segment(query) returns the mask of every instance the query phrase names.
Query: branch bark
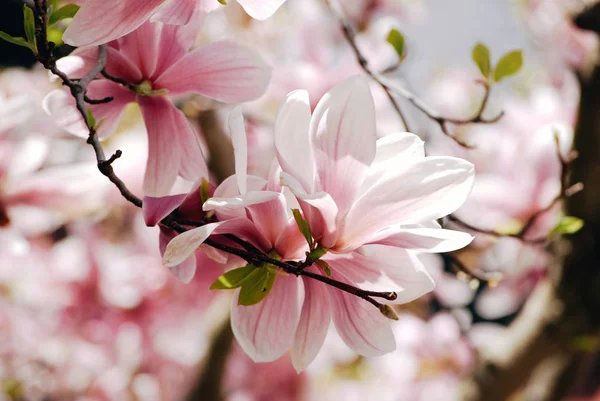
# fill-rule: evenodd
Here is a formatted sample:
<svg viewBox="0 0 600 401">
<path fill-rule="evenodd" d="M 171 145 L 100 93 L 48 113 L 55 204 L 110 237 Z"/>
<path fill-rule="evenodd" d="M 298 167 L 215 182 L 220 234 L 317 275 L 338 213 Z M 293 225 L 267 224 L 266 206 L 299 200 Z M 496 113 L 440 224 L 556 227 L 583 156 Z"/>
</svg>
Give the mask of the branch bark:
<svg viewBox="0 0 600 401">
<path fill-rule="evenodd" d="M 519 317 L 508 330 L 508 351 L 504 356 L 483 361 L 474 376 L 475 390 L 472 399 L 484 401 L 498 401 L 505 400 L 528 384 L 534 369 L 551 358 L 564 358 L 563 372 L 558 373 L 562 387 L 548 396 L 548 400 L 559 400 L 572 388 L 576 375 L 570 374 L 567 370 L 579 365 L 586 354 L 576 347 L 577 340 L 584 336 L 597 336 L 600 330 L 600 193 L 596 190 L 600 177 L 600 67 L 596 69 L 589 80 L 580 79 L 582 93 L 578 121 L 575 132 L 575 146 L 580 156 L 572 165 L 572 181 L 583 183 L 585 190 L 567 199 L 566 204 L 567 214 L 582 218 L 585 222 L 584 229 L 555 245 L 553 249 L 556 260 L 553 277 L 533 294 Z"/>
</svg>

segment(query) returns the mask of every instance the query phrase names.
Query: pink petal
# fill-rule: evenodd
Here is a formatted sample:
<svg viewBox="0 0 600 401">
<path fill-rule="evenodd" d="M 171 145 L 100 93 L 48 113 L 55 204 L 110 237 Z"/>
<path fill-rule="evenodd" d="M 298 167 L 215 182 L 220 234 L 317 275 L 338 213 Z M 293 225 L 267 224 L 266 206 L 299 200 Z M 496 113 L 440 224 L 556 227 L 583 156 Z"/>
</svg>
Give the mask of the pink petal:
<svg viewBox="0 0 600 401">
<path fill-rule="evenodd" d="M 151 18 L 151 22 L 159 21 L 166 24 L 179 25 L 183 25 L 188 24 L 196 11 L 198 0 L 168 0 Z"/>
<path fill-rule="evenodd" d="M 69 55 L 58 60 L 57 65 L 58 69 L 66 74 L 71 78 L 80 78 L 87 74 L 97 63 L 98 53 L 98 47 L 91 48 L 79 48 Z M 139 82 L 142 78 L 142 74 L 136 65 L 123 54 L 112 47 L 107 47 L 107 72 L 114 76 L 122 78 L 130 82 L 135 83 Z"/>
<path fill-rule="evenodd" d="M 174 275 L 178 279 L 186 284 L 190 282 L 194 276 L 196 269 L 196 255 L 192 252 L 188 257 L 179 263 L 175 265 L 169 267 L 169 269 Z M 162 229 L 161 228 L 159 236 L 159 248 L 161 255 L 164 255 L 168 244 L 171 239 L 175 237 L 176 233 L 172 231 L 167 232 Z"/>
<path fill-rule="evenodd" d="M 238 0 L 238 2 L 251 17 L 260 20 L 264 20 L 272 16 L 275 12 L 286 0 Z"/>
<path fill-rule="evenodd" d="M 320 101 L 315 109 L 310 126 L 310 131 L 320 189 L 330 194 L 339 208 L 341 214 L 345 213 L 351 206 L 356 197 L 370 165 L 374 160 L 376 152 L 376 137 L 375 114 L 373 99 L 366 79 L 360 76 L 356 76 L 345 80 L 327 93 Z"/>
<path fill-rule="evenodd" d="M 391 246 L 408 249 L 418 252 L 440 253 L 453 251 L 463 248 L 472 242 L 474 237 L 467 233 L 463 232 L 438 228 L 415 228 L 411 229 L 395 228 L 388 230 L 384 230 L 377 233 L 370 243 Z"/>
<path fill-rule="evenodd" d="M 279 110 L 276 118 L 274 130 L 274 137 L 277 159 L 283 171 L 297 179 L 305 191 L 312 192 L 314 185 L 314 161 L 311 147 L 310 147 L 308 134 L 311 115 L 309 99 L 306 91 L 297 90 L 288 94 L 284 103 Z"/>
<path fill-rule="evenodd" d="M 154 82 L 157 89 L 163 88 L 169 90 L 169 94 L 173 96 L 189 93 L 197 93 L 216 100 L 228 103 L 244 102 L 258 98 L 264 93 L 271 75 L 271 70 L 257 52 L 231 41 L 221 41 L 197 48 L 171 66 Z"/>
<path fill-rule="evenodd" d="M 202 178 L 209 180 L 210 176 L 207 163 L 200 144 L 198 135 L 194 129 L 190 126 L 182 112 L 179 112 L 179 115 L 184 118 L 180 121 L 180 128 L 178 132 L 178 141 L 180 145 L 181 153 L 179 175 L 189 181 L 197 181 Z M 187 122 L 185 126 L 183 126 L 183 121 Z"/>
<path fill-rule="evenodd" d="M 255 203 L 246 207 L 249 215 L 259 231 L 268 239 L 271 244 L 275 244 L 275 243 L 282 232 L 287 226 L 290 219 L 287 213 L 287 206 L 284 195 L 279 192 L 276 197 L 265 202 Z"/>
<path fill-rule="evenodd" d="M 187 54 L 189 49 L 193 46 L 199 29 L 194 25 L 178 26 L 174 25 L 154 24 L 161 26 L 160 37 L 158 44 L 158 51 L 155 69 L 149 79 L 153 81 L 158 77 L 173 64 Z"/>
<path fill-rule="evenodd" d="M 68 56 L 60 58 L 56 63 L 57 68 L 71 78 L 80 78 L 87 74 L 97 63 L 98 55 L 98 47 L 92 48 L 84 48 L 76 49 Z M 53 76 L 53 78 L 58 78 L 57 76 Z"/>
<path fill-rule="evenodd" d="M 326 285 L 315 280 L 307 278 L 302 278 L 304 285 L 305 295 L 299 323 L 295 335 L 291 351 L 292 361 L 294 367 L 299 374 L 302 371 L 314 360 L 322 346 L 326 336 L 331 320 L 331 316 L 330 303 L 328 293 L 329 289 Z"/>
<path fill-rule="evenodd" d="M 420 223 L 434 220 L 452 213 L 464 203 L 473 185 L 474 171 L 473 165 L 465 160 L 449 157 L 428 157 L 407 166 L 394 174 L 387 174 L 365 193 L 356 203 L 346 217 L 340 248 L 349 249 L 355 248 L 368 241 L 378 231 L 391 225 Z"/>
<path fill-rule="evenodd" d="M 105 139 L 111 135 L 117 127 L 122 114 L 129 103 L 135 100 L 133 93 L 117 84 L 104 80 L 99 80 L 91 82 L 88 88 L 88 97 L 95 99 L 102 99 L 109 96 L 114 98 L 111 102 L 89 106 L 97 122 L 104 120 L 98 131 L 98 135 L 101 140 Z M 47 95 L 43 102 L 43 109 L 54 119 L 55 123 L 72 134 L 85 138 L 88 138 L 89 132 L 84 122 L 83 118 L 75 106 L 75 101 L 71 94 L 65 90 L 55 90 Z"/>
<path fill-rule="evenodd" d="M 241 107 L 235 107 L 231 112 L 229 119 L 229 127 L 232 143 L 234 149 L 235 169 L 236 177 L 240 194 L 243 195 L 247 192 L 247 171 L 248 157 L 246 132 Z"/>
<path fill-rule="evenodd" d="M 308 221 L 313 237 L 319 239 L 320 244 L 326 247 L 330 247 L 334 245 L 337 239 L 336 220 L 338 213 L 337 205 L 329 194 L 324 192 L 318 192 L 313 194 L 307 195 L 304 191 L 299 182 L 293 177 L 285 173 L 281 173 L 281 177 L 282 185 L 288 186 L 296 198 L 303 212 L 305 219 Z"/>
<path fill-rule="evenodd" d="M 146 22 L 133 31 L 119 40 L 119 52 L 136 66 L 145 78 L 149 78 L 155 69 L 158 60 L 160 56 L 159 52 L 159 42 L 161 39 L 162 24 L 158 24 Z"/>
<path fill-rule="evenodd" d="M 329 291 L 330 295 L 332 316 L 337 332 L 345 343 L 354 351 L 361 355 L 369 357 L 380 356 L 395 350 L 395 339 L 389 323 L 391 321 L 383 316 L 377 308 L 361 298 L 332 287 Z M 331 276 L 337 280 L 353 284 L 337 271 Z"/>
<path fill-rule="evenodd" d="M 293 276 L 277 276 L 273 288 L 264 300 L 253 306 L 238 306 L 239 289 L 233 299 L 231 321 L 233 332 L 239 344 L 254 362 L 269 362 L 277 359 L 285 353 L 292 344 L 300 316 L 300 311 L 303 295 L 299 289 L 299 280 Z"/>
<path fill-rule="evenodd" d="M 182 171 L 186 172 L 186 179 L 191 181 L 208 174 L 204 164 L 201 150 L 194 133 L 183 113 L 174 107 L 169 100 L 161 96 L 154 97 L 140 96 L 138 99 L 148 134 L 148 158 L 144 180 L 144 192 L 146 196 L 156 197 L 167 196 L 178 174 Z M 194 175 L 186 163 L 198 163 L 198 170 Z"/>
<path fill-rule="evenodd" d="M 308 251 L 308 246 L 306 240 L 299 230 L 294 218 L 290 218 L 283 229 L 280 228 L 279 234 L 274 244 L 275 250 L 283 257 L 287 259 L 303 259 L 305 256 L 305 252 Z"/>
<path fill-rule="evenodd" d="M 226 210 L 233 210 L 243 208 L 251 205 L 270 201 L 278 197 L 280 193 L 268 191 L 253 191 L 242 195 L 229 198 L 212 197 L 204 203 L 203 208 L 204 211 L 209 211 L 213 210 L 217 211 Z"/>
<path fill-rule="evenodd" d="M 219 222 L 217 223 L 212 223 L 190 230 L 178 235 L 169 242 L 164 251 L 162 262 L 165 267 L 172 267 L 180 264 L 190 257 L 198 248 L 213 232 L 220 225 L 224 222 Z"/>
<path fill-rule="evenodd" d="M 165 0 L 86 0 L 65 32 L 63 36 L 65 43 L 75 46 L 88 46 L 99 45 L 121 37 L 131 32 L 144 23 Z"/>
<path fill-rule="evenodd" d="M 166 196 L 157 198 L 153 197 L 145 196 L 143 200 L 143 212 L 144 220 L 147 226 L 154 226 L 161 220 L 168 215 L 180 205 L 186 197 L 186 194 L 180 194 L 178 195 Z"/>
<path fill-rule="evenodd" d="M 271 199 L 276 196 L 272 191 L 265 191 L 267 183 L 264 178 L 250 175 L 246 177 L 247 185 L 251 192 L 257 192 L 249 197 L 246 196 L 245 201 L 239 194 L 239 188 L 237 179 L 237 175 L 234 174 L 223 181 L 216 189 L 212 198 L 207 201 L 203 206 L 204 211 L 215 210 L 219 220 L 226 220 L 238 217 L 246 217 L 246 212 L 244 208 L 246 202 L 250 203 L 264 201 Z"/>
<path fill-rule="evenodd" d="M 399 297 L 392 303 L 404 303 L 409 302 L 432 291 L 436 285 L 415 252 L 400 248 L 378 245 L 367 245 L 351 253 L 350 257 L 328 260 L 329 265 L 341 272 L 350 280 L 362 288 L 366 288 L 378 291 L 396 291 Z"/>
<path fill-rule="evenodd" d="M 44 110 L 53 120 L 56 124 L 70 133 L 79 137 L 86 138 L 89 136 L 89 132 L 80 114 L 75 105 L 75 101 L 69 92 L 64 89 L 58 89 L 49 93 L 44 99 L 42 105 Z"/>
<path fill-rule="evenodd" d="M 409 133 L 398 133 L 385 136 L 377 140 L 376 145 L 376 156 L 369 170 L 368 175 L 363 184 L 363 189 L 365 190 L 386 174 L 398 169 L 398 166 L 409 164 L 425 157 L 424 147 L 424 143 L 420 138 L 413 134 Z"/>
</svg>

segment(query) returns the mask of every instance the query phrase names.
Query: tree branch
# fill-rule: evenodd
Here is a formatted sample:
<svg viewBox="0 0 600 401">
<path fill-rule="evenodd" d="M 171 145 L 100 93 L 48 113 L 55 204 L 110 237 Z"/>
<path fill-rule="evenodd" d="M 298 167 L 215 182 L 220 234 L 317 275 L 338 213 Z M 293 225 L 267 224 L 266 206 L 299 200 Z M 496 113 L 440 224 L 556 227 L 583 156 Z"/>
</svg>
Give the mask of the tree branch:
<svg viewBox="0 0 600 401">
<path fill-rule="evenodd" d="M 486 107 L 490 93 L 490 85 L 484 81 L 476 81 L 484 86 L 485 91 L 483 100 L 477 113 L 469 119 L 455 119 L 442 116 L 431 108 L 421 99 L 407 89 L 390 81 L 379 73 L 371 69 L 367 60 L 362 53 L 359 48 L 356 41 L 356 34 L 353 28 L 346 18 L 342 7 L 337 0 L 327 0 L 328 6 L 338 21 L 340 25 L 345 38 L 355 55 L 358 63 L 366 74 L 379 84 L 385 92 L 392 105 L 404 123 L 405 127 L 410 131 L 406 122 L 407 121 L 402 112 L 399 103 L 396 101 L 395 96 L 403 97 L 424 114 L 438 124 L 443 134 L 450 138 L 459 145 L 466 148 L 472 149 L 474 147 L 461 141 L 448 130 L 447 124 L 464 125 L 474 123 L 479 123 L 488 124 L 497 122 L 503 115 L 503 112 L 493 118 L 484 118 L 482 115 Z"/>
<path fill-rule="evenodd" d="M 86 105 L 86 94 L 88 85 L 100 74 L 135 91 L 135 85 L 107 73 L 105 69 L 107 64 L 107 50 L 106 45 L 99 46 L 97 62 L 85 76 L 76 80 L 71 80 L 68 76 L 58 69 L 53 53 L 54 43 L 48 42 L 46 34 L 48 20 L 47 15 L 47 5 L 45 0 L 36 0 L 36 7 L 40 29 L 37 33 L 37 38 L 41 50 L 36 59 L 47 69 L 60 78 L 63 84 L 69 88 L 76 102 L 76 106 L 84 121 L 89 131 L 87 142 L 94 150 L 99 171 L 109 179 L 118 189 L 124 198 L 140 209 L 143 205 L 142 200 L 130 191 L 126 185 L 115 173 L 111 163 L 122 156 L 122 152 L 118 149 L 111 157 L 107 159 L 97 134 L 96 127 L 92 126 L 88 118 L 88 109 Z M 209 246 L 240 257 L 250 263 L 258 265 L 269 264 L 277 267 L 286 272 L 297 276 L 301 275 L 324 283 L 340 290 L 359 297 L 379 308 L 381 312 L 385 314 L 382 310 L 385 306 L 373 299 L 374 297 L 389 300 L 395 300 L 398 295 L 394 292 L 379 292 L 364 290 L 319 274 L 305 271 L 292 262 L 283 262 L 270 257 L 266 254 L 253 247 L 248 249 L 248 243 L 234 236 L 229 236 L 230 239 L 235 238 L 234 243 L 245 245 L 243 249 L 228 246 L 210 238 L 204 242 Z M 177 210 L 162 220 L 159 224 L 181 233 L 188 230 L 177 221 Z M 202 222 L 195 226 L 201 226 Z"/>
</svg>

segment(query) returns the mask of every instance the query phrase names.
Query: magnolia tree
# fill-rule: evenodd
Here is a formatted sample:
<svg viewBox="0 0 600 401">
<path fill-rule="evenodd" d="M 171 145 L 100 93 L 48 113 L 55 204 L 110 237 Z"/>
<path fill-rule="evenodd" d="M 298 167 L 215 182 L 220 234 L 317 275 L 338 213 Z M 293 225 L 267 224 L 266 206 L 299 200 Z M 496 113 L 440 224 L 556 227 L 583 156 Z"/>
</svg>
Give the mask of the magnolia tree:
<svg viewBox="0 0 600 401">
<path fill-rule="evenodd" d="M 600 294 L 597 249 L 600 200 L 593 188 L 598 183 L 600 78 L 596 70 L 600 16 L 592 2 L 530 1 L 514 6 L 537 41 L 521 40 L 518 48 L 508 48 L 500 31 L 488 40 L 460 44 L 459 61 L 416 59 L 426 45 L 416 27 L 452 10 L 434 2 L 315 0 L 87 0 L 83 1 L 39 0 L 18 4 L 22 32 L 0 32 L 0 39 L 32 52 L 36 67 L 0 71 L 0 385 L 0 400 L 414 400 L 597 399 Z"/>
</svg>

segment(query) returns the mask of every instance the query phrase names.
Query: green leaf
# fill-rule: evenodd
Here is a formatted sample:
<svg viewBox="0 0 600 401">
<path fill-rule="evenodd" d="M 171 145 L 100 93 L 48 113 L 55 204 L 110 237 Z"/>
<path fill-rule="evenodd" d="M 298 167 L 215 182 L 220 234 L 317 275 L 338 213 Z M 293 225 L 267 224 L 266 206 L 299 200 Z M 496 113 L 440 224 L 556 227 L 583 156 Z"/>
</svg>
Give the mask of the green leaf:
<svg viewBox="0 0 600 401">
<path fill-rule="evenodd" d="M 523 63 L 523 58 L 521 50 L 516 50 L 507 53 L 500 59 L 496 65 L 494 73 L 494 81 L 499 82 L 506 77 L 516 74 L 521 68 Z"/>
<path fill-rule="evenodd" d="M 232 289 L 240 287 L 245 281 L 250 280 L 252 276 L 257 274 L 258 271 L 256 266 L 248 264 L 247 266 L 235 269 L 228 272 L 222 275 L 214 282 L 210 285 L 210 290 L 225 289 Z"/>
<path fill-rule="evenodd" d="M 320 245 L 310 252 L 309 256 L 311 260 L 315 261 L 319 259 L 323 256 L 328 252 L 328 249 L 323 247 Z"/>
<path fill-rule="evenodd" d="M 94 128 L 97 132 L 106 120 L 107 119 L 106 117 L 102 117 L 97 123 L 94 127 Z"/>
<path fill-rule="evenodd" d="M 50 15 L 49 22 L 48 20 L 49 25 L 53 25 L 62 20 L 69 18 L 73 18 L 81 6 L 74 4 L 68 4 L 58 9 Z"/>
<path fill-rule="evenodd" d="M 28 48 L 30 48 L 30 46 L 26 39 L 21 37 L 14 37 L 4 32 L 0 31 L 0 39 L 2 39 L 8 42 Z"/>
<path fill-rule="evenodd" d="M 277 275 L 266 268 L 260 268 L 255 271 L 260 273 L 254 274 L 242 284 L 238 298 L 238 305 L 248 306 L 257 304 L 263 300 L 268 295 L 272 288 Z"/>
<path fill-rule="evenodd" d="M 29 44 L 30 49 L 37 55 L 38 54 L 36 41 L 35 34 L 35 22 L 33 10 L 25 5 L 24 6 L 23 12 L 24 14 L 24 28 L 27 40 Z"/>
<path fill-rule="evenodd" d="M 584 224 L 583 220 L 573 216 L 563 216 L 552 230 L 550 235 L 567 234 L 574 234 L 582 228 Z"/>
<path fill-rule="evenodd" d="M 405 55 L 405 37 L 401 32 L 396 29 L 391 29 L 387 36 L 386 41 L 391 44 L 400 58 L 403 59 Z"/>
<path fill-rule="evenodd" d="M 325 272 L 325 273 L 329 278 L 332 275 L 331 270 L 327 262 L 319 259 L 314 262 L 321 270 Z"/>
<path fill-rule="evenodd" d="M 62 30 L 60 30 L 54 27 L 48 27 L 47 32 L 47 38 L 49 42 L 53 42 L 57 45 L 61 45 L 63 42 L 62 38 L 63 34 Z"/>
<path fill-rule="evenodd" d="M 306 240 L 311 250 L 313 245 L 313 240 L 308 223 L 304 218 L 299 210 L 300 209 L 292 209 L 294 218 L 298 227 L 300 232 L 302 233 Z"/>
<path fill-rule="evenodd" d="M 96 125 L 96 121 L 92 111 L 90 107 L 88 105 L 87 112 L 86 121 L 88 126 L 94 128 Z"/>
<path fill-rule="evenodd" d="M 488 47 L 483 44 L 479 42 L 474 47 L 472 51 L 472 58 L 475 63 L 478 67 L 481 73 L 485 78 L 489 77 L 491 70 L 491 62 L 490 51 Z"/>
</svg>

